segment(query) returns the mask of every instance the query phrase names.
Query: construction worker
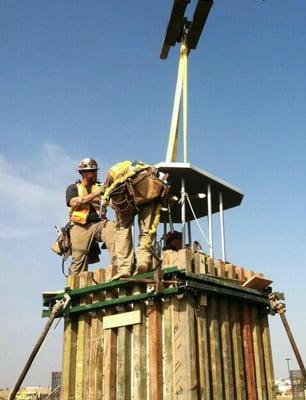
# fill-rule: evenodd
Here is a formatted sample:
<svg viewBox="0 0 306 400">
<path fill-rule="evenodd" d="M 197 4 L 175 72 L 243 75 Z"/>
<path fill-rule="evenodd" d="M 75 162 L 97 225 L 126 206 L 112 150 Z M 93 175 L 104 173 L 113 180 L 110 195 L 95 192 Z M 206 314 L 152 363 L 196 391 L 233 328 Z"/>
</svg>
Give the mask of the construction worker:
<svg viewBox="0 0 306 400">
<path fill-rule="evenodd" d="M 175 230 L 174 230 L 166 233 L 164 241 L 165 241 L 165 245 L 162 250 L 164 251 L 169 250 L 178 251 L 183 248 L 182 241 L 182 233 Z"/>
<path fill-rule="evenodd" d="M 88 264 L 99 261 L 100 250 L 97 242 L 104 242 L 110 254 L 113 264 L 116 260 L 114 242 L 114 223 L 107 220 L 105 216 L 101 219 L 99 215 L 101 196 L 103 188 L 97 180 L 98 164 L 93 158 L 84 158 L 79 162 L 78 170 L 82 178 L 74 184 L 68 186 L 66 190 L 66 200 L 67 206 L 71 208 L 69 213 L 71 225 L 70 232 L 72 259 L 69 271 L 70 274 L 77 274 L 88 269 Z"/>
<path fill-rule="evenodd" d="M 151 257 L 150 248 L 155 238 L 156 227 L 159 221 L 160 201 L 166 195 L 168 188 L 166 182 L 158 177 L 158 173 L 154 167 L 140 161 L 124 161 L 116 164 L 109 169 L 104 185 L 106 189 L 102 200 L 110 203 L 116 214 L 115 231 L 115 247 L 117 259 L 118 272 L 112 279 L 126 278 L 131 275 L 134 262 L 133 246 L 132 239 L 132 226 L 135 214 L 138 214 L 139 236 L 139 242 L 136 254 L 136 267 L 135 274 L 144 272 L 149 270 L 151 262 Z"/>
</svg>

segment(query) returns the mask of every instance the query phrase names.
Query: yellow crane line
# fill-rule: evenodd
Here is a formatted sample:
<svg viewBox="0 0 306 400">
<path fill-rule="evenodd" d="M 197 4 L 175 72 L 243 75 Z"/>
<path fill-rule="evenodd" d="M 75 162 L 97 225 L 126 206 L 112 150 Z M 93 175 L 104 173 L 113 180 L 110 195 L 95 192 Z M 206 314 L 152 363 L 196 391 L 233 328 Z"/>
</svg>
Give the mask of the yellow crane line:
<svg viewBox="0 0 306 400">
<path fill-rule="evenodd" d="M 176 87 L 174 101 L 169 134 L 168 144 L 166 158 L 166 162 L 176 162 L 177 158 L 178 136 L 180 116 L 181 106 L 183 109 L 183 161 L 187 163 L 187 107 L 188 71 L 188 50 L 187 45 L 183 42 L 181 46 L 179 63 Z M 183 99 L 181 98 L 183 93 Z"/>
</svg>

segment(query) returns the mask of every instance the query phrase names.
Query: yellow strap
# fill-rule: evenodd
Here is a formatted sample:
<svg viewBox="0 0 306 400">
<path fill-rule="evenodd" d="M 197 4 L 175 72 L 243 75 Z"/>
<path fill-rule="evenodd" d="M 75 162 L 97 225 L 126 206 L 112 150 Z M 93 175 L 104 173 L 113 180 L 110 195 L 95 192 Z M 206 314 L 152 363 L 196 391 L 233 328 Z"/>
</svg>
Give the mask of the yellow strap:
<svg viewBox="0 0 306 400">
<path fill-rule="evenodd" d="M 118 178 L 106 189 L 102 198 L 103 206 L 105 210 L 109 203 L 109 199 L 112 192 L 117 186 L 125 182 L 126 180 L 135 175 L 139 172 L 143 170 L 148 169 L 150 166 L 146 164 L 142 165 L 144 166 L 137 166 L 129 171 L 124 175 Z"/>
<path fill-rule="evenodd" d="M 150 249 L 152 245 L 154 235 L 156 234 L 158 223 L 159 225 L 160 219 L 160 215 L 161 205 L 162 204 L 158 203 L 155 210 L 155 214 L 153 222 L 149 231 L 148 230 L 148 234 L 144 237 L 143 242 L 144 246 L 148 249 Z"/>
<path fill-rule="evenodd" d="M 177 158 L 178 136 L 178 132 L 179 124 L 182 93 L 183 91 L 183 158 L 184 162 L 187 162 L 187 102 L 188 67 L 188 49 L 186 44 L 182 43 L 181 47 L 179 64 L 176 88 L 173 108 L 169 134 L 168 144 L 166 158 L 166 162 L 176 162 Z"/>
</svg>

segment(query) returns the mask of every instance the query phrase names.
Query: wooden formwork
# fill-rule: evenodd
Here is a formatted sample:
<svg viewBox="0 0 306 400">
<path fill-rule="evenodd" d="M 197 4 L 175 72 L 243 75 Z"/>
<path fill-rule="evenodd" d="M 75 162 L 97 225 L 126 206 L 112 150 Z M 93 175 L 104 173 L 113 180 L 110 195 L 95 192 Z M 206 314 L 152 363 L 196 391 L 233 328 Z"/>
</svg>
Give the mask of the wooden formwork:
<svg viewBox="0 0 306 400">
<path fill-rule="evenodd" d="M 68 400 L 192 400 L 227 399 L 271 400 L 275 398 L 273 369 L 266 297 L 261 290 L 262 302 L 253 301 L 239 294 L 235 296 L 214 292 L 214 284 L 210 281 L 210 289 L 192 288 L 183 292 L 165 295 L 161 294 L 151 299 L 125 303 L 91 311 L 72 314 L 65 319 L 61 400 Z M 163 263 L 166 268 L 177 257 L 175 265 L 184 267 L 187 275 L 200 277 L 195 283 L 201 285 L 201 277 L 212 277 L 226 283 L 227 287 L 237 287 L 254 273 L 210 258 L 204 255 L 184 250 L 178 253 L 166 252 Z M 135 282 L 130 286 L 103 290 L 79 297 L 79 304 L 83 306 L 127 296 L 135 296 L 150 291 L 152 287 Z M 115 271 L 111 267 L 68 277 L 68 286 L 73 289 L 97 285 L 110 280 Z"/>
</svg>

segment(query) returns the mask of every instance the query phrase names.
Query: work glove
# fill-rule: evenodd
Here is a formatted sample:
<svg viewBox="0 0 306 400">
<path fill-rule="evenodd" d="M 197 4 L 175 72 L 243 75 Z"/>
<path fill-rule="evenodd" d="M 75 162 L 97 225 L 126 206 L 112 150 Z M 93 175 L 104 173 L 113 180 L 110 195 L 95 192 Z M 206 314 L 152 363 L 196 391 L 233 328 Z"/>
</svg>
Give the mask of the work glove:
<svg viewBox="0 0 306 400">
<path fill-rule="evenodd" d="M 98 195 L 103 195 L 105 191 L 105 187 L 106 186 L 102 185 L 98 187 L 97 192 Z"/>
</svg>

